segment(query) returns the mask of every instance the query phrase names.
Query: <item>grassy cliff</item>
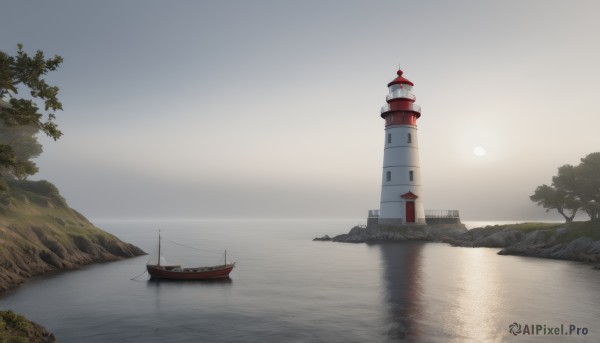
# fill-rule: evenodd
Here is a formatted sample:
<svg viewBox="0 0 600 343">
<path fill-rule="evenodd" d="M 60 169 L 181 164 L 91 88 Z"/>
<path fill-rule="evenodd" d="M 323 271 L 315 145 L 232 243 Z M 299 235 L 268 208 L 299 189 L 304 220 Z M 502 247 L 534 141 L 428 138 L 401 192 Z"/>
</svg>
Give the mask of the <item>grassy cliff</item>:
<svg viewBox="0 0 600 343">
<path fill-rule="evenodd" d="M 8 180 L 9 191 L 0 194 L 0 293 L 9 289 L 23 282 L 28 278 L 53 270 L 70 269 L 91 263 L 111 261 L 145 254 L 142 250 L 130 244 L 124 243 L 116 237 L 96 227 L 82 215 L 69 207 L 54 185 L 46 181 L 24 181 Z"/>
<path fill-rule="evenodd" d="M 23 317 L 11 311 L 0 311 L 0 342 L 4 342 L 27 343 L 34 342 L 53 343 L 57 342 L 55 336 L 40 325 L 30 321 Z"/>
</svg>

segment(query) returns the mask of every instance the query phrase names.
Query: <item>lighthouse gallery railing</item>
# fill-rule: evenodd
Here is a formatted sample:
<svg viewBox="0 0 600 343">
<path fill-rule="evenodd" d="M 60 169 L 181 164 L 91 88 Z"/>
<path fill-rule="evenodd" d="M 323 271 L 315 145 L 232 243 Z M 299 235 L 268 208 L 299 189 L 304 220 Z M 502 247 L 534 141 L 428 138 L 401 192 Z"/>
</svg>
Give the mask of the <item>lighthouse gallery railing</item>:
<svg viewBox="0 0 600 343">
<path fill-rule="evenodd" d="M 459 218 L 459 210 L 425 210 L 425 217 L 428 218 Z"/>
<path fill-rule="evenodd" d="M 420 106 L 413 103 L 412 103 L 410 104 L 409 105 L 407 109 L 404 110 L 419 112 L 417 113 L 421 113 L 421 108 Z M 387 112 L 390 111 L 390 104 L 385 104 L 381 109 L 381 113 Z"/>
<path fill-rule="evenodd" d="M 416 99 L 415 95 L 410 91 L 402 90 L 396 90 L 386 96 L 386 100 L 388 101 L 392 99 L 400 98 L 404 98 L 414 100 Z"/>
<path fill-rule="evenodd" d="M 425 210 L 425 217 L 428 218 L 460 218 L 459 211 L 460 210 Z M 369 210 L 368 213 L 368 217 L 371 218 L 375 218 L 379 217 L 380 213 L 381 212 L 377 209 L 375 210 Z"/>
</svg>

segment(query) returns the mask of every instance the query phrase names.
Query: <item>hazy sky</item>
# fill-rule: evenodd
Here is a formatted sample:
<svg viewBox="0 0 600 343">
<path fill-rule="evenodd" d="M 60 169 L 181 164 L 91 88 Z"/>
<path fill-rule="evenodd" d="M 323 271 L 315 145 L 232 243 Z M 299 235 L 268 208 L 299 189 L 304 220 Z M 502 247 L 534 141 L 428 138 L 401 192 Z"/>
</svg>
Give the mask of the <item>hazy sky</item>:
<svg viewBox="0 0 600 343">
<path fill-rule="evenodd" d="M 36 177 L 54 181 L 72 206 L 91 218 L 270 217 L 305 217 L 360 218 L 379 206 L 384 134 L 379 112 L 397 68 L 401 64 L 423 110 L 418 122 L 424 204 L 427 209 L 459 209 L 464 220 L 554 219 L 527 198 L 539 184 L 550 182 L 560 164 L 577 164 L 581 157 L 600 149 L 600 2 L 594 1 L 112 1 L 3 1 L 0 13 L 0 49 L 13 55 L 19 42 L 31 53 L 40 48 L 48 55 L 62 55 L 65 63 L 47 79 L 60 87 L 64 111 L 58 113 L 58 122 L 65 134 L 57 143 L 44 138 L 44 154 L 37 160 L 41 171 Z M 478 158 L 472 151 L 480 145 L 488 154 Z"/>
</svg>

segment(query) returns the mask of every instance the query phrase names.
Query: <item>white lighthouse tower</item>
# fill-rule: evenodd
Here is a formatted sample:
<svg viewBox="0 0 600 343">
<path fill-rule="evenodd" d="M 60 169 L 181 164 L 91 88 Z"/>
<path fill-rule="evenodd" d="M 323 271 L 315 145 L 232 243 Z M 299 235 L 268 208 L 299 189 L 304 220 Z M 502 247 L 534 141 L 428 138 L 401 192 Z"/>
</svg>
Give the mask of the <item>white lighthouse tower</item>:
<svg viewBox="0 0 600 343">
<path fill-rule="evenodd" d="M 415 104 L 415 97 L 412 92 L 413 83 L 402 76 L 404 71 L 398 69 L 396 78 L 388 84 L 389 92 L 386 98 L 387 104 L 382 107 L 381 116 L 385 121 L 385 134 L 383 168 L 380 206 L 378 224 L 388 225 L 425 224 L 425 214 L 422 196 L 419 158 L 418 149 L 417 120 L 421 115 L 421 108 Z"/>
</svg>

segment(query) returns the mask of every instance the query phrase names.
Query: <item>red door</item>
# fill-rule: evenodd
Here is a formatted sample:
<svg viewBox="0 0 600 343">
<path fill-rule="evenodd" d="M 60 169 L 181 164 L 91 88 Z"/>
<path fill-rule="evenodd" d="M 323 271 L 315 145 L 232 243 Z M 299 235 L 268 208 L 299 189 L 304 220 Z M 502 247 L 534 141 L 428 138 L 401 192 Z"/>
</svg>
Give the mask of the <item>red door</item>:
<svg viewBox="0 0 600 343">
<path fill-rule="evenodd" d="M 414 223 L 415 221 L 415 205 L 413 201 L 407 201 L 406 204 L 406 222 L 410 223 Z"/>
</svg>

